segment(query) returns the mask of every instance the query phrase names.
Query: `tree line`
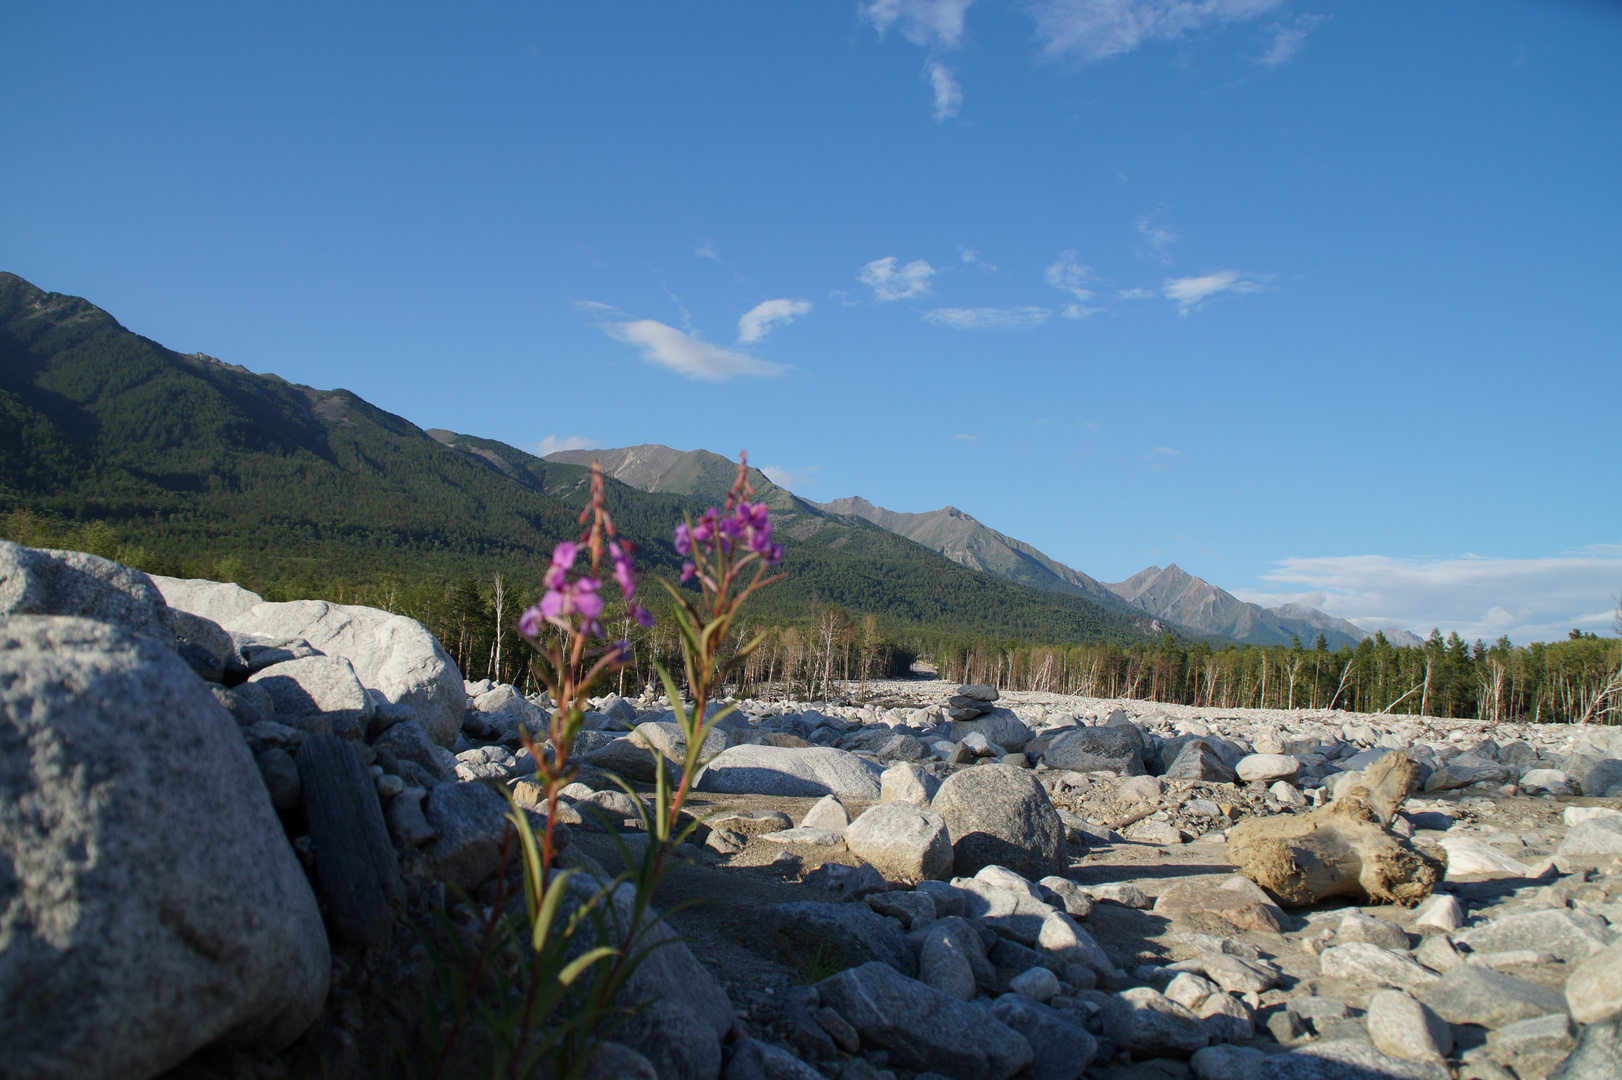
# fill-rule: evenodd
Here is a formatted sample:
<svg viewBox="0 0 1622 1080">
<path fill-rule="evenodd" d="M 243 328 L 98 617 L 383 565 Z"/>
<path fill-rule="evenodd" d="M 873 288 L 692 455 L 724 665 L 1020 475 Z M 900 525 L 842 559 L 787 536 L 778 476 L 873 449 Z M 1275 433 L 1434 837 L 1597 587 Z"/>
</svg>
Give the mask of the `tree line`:
<svg viewBox="0 0 1622 1080">
<path fill-rule="evenodd" d="M 1263 646 L 1181 640 L 1171 635 L 1145 642 L 1040 643 L 1018 638 L 963 634 L 821 602 L 814 594 L 799 604 L 765 607 L 761 617 L 736 629 L 732 649 L 763 633 L 765 641 L 736 672 L 733 693 L 772 693 L 804 700 L 866 696 L 868 679 L 905 676 L 915 660 L 926 660 L 945 680 L 1067 695 L 1166 702 L 1209 708 L 1340 709 L 1353 712 L 1435 716 L 1496 722 L 1622 723 L 1622 640 L 1572 631 L 1568 640 L 1516 646 L 1505 637 L 1491 644 L 1433 631 L 1421 647 L 1394 647 L 1381 633 L 1333 652 L 1321 634 L 1315 643 Z M 487 579 L 373 576 L 360 580 L 305 571 L 290 579 L 260 577 L 236 555 L 184 561 L 122 539 L 106 522 L 53 523 L 22 510 L 0 517 L 0 535 L 22 544 L 93 552 L 154 574 L 236 581 L 272 601 L 313 597 L 380 608 L 422 621 L 470 680 L 486 679 L 536 689 L 527 672 L 529 647 L 515 630 L 518 614 L 539 600 L 541 585 L 495 574 Z M 634 662 L 618 676 L 618 692 L 636 694 L 657 683 L 656 663 L 680 679 L 680 646 L 659 586 L 649 581 L 640 594 L 658 617 L 646 630 L 612 605 L 604 616 L 606 629 L 632 642 Z"/>
<path fill-rule="evenodd" d="M 1337 709 L 1358 712 L 1426 715 L 1493 722 L 1616 723 L 1622 720 L 1622 641 L 1573 630 L 1568 640 L 1515 646 L 1505 636 L 1490 645 L 1435 631 L 1419 647 L 1395 647 L 1380 633 L 1332 652 L 1322 634 L 1310 649 L 1295 639 L 1290 646 L 1216 645 L 1204 640 L 1185 645 L 1168 636 L 1155 643 L 1055 645 L 918 634 L 908 644 L 920 656 L 933 662 L 945 680 L 988 683 L 1001 689 L 1046 691 L 1058 694 L 1147 700 L 1214 708 Z"/>
</svg>

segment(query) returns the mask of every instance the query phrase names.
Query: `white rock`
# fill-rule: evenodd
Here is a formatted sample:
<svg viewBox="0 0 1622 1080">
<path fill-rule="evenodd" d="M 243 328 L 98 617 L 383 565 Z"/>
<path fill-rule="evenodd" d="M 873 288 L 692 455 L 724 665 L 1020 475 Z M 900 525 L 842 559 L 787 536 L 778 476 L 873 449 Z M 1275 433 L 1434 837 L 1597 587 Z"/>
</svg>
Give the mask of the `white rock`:
<svg viewBox="0 0 1622 1080">
<path fill-rule="evenodd" d="M 1451 934 L 1462 924 L 1464 917 L 1463 906 L 1453 894 L 1434 894 L 1421 907 L 1416 914 L 1415 926 L 1436 928 Z"/>
<path fill-rule="evenodd" d="M 1370 999 L 1366 1026 L 1375 1047 L 1386 1054 L 1397 1058 L 1440 1061 L 1451 1052 L 1453 1040 L 1449 1025 L 1427 1007 L 1400 990 L 1386 990 L 1375 993 Z"/>
<path fill-rule="evenodd" d="M 374 608 L 313 601 L 257 603 L 242 611 L 243 591 L 235 585 L 168 578 L 154 578 L 170 606 L 212 619 L 227 631 L 278 640 L 301 638 L 325 655 L 349 660 L 363 687 L 381 691 L 391 702 L 414 709 L 436 744 L 450 746 L 460 731 L 468 699 L 462 678 L 453 661 L 420 622 Z M 221 617 L 206 614 L 215 610 Z"/>
<path fill-rule="evenodd" d="M 929 805 L 940 785 L 940 780 L 915 763 L 907 762 L 897 764 L 885 769 L 880 778 L 880 802 L 902 801 L 925 807 Z"/>
<path fill-rule="evenodd" d="M 1622 818 L 1622 811 L 1611 807 L 1595 806 L 1567 806 L 1563 812 L 1563 821 L 1569 828 L 1588 821 L 1604 818 Z"/>
<path fill-rule="evenodd" d="M 1594 954 L 1575 967 L 1567 978 L 1565 992 L 1572 1016 L 1577 1022 L 1585 1024 L 1598 1022 L 1622 1012 L 1622 940 Z"/>
<path fill-rule="evenodd" d="M 1442 836 L 1438 842 L 1448 853 L 1448 862 L 1446 878 L 1450 880 L 1469 875 L 1483 875 L 1493 877 L 1529 877 L 1529 867 L 1483 841 L 1464 836 Z"/>
<path fill-rule="evenodd" d="M 1407 957 L 1368 943 L 1356 942 L 1327 948 L 1320 958 L 1321 971 L 1325 977 L 1367 982 L 1376 982 L 1413 992 L 1420 991 L 1438 982 L 1438 976 Z"/>
<path fill-rule="evenodd" d="M 830 794 L 822 798 L 809 809 L 799 825 L 804 828 L 827 830 L 842 832 L 850 823 L 849 814 L 837 795 Z"/>
<path fill-rule="evenodd" d="M 330 960 L 320 911 L 237 725 L 193 671 L 169 649 L 112 623 L 64 616 L 13 615 L 0 621 L 0 887 L 0 1072 L 7 1076 L 97 1078 L 159 1075 L 216 1040 L 274 1050 L 300 1035 L 319 1014 L 327 994 Z"/>
<path fill-rule="evenodd" d="M 844 750 L 825 747 L 791 748 L 768 746 L 740 745 L 725 749 L 706 766 L 697 783 L 697 790 L 725 794 L 759 794 L 792 797 L 812 797 L 832 794 L 864 800 L 879 798 L 881 767 Z"/>
<path fill-rule="evenodd" d="M 928 809 L 904 801 L 873 805 L 842 831 L 847 848 L 859 858 L 869 863 L 888 880 L 912 884 L 949 877 L 953 863 L 953 852 L 947 827 L 941 816 Z"/>
<path fill-rule="evenodd" d="M 1009 981 L 1009 987 L 1011 991 L 1031 998 L 1039 1002 L 1046 1002 L 1060 992 L 1061 986 L 1058 977 L 1046 967 L 1036 966 Z"/>
<path fill-rule="evenodd" d="M 1268 793 L 1282 805 L 1290 807 L 1301 807 L 1307 805 L 1307 799 L 1301 794 L 1299 790 L 1286 781 L 1280 780 L 1272 784 Z"/>
<path fill-rule="evenodd" d="M 1280 780 L 1295 776 L 1299 772 L 1300 762 L 1295 756 L 1280 754 L 1252 754 L 1240 759 L 1236 766 L 1236 771 L 1240 779 L 1248 782 Z"/>
</svg>

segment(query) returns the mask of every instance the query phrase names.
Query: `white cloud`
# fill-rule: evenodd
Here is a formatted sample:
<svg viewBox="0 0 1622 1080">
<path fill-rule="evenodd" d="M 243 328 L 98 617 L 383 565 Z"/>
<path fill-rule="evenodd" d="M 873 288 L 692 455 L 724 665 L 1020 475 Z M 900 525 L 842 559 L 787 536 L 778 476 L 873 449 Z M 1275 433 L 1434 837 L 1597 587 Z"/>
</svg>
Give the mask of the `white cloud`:
<svg viewBox="0 0 1622 1080">
<path fill-rule="evenodd" d="M 1198 30 L 1257 17 L 1280 6 L 1283 0 L 1037 0 L 1027 6 L 1036 22 L 1038 39 L 1044 42 L 1043 53 L 1050 58 L 1074 57 L 1084 61 L 1096 61 L 1133 51 L 1148 41 L 1174 39 Z"/>
<path fill-rule="evenodd" d="M 762 465 L 759 470 L 776 485 L 791 490 L 812 486 L 816 484 L 814 477 L 819 470 L 819 466 L 810 466 L 799 471 L 772 465 Z"/>
<path fill-rule="evenodd" d="M 1117 291 L 1116 300 L 1139 300 L 1155 298 L 1158 294 L 1151 290 L 1140 288 L 1133 288 Z"/>
<path fill-rule="evenodd" d="M 1311 31 L 1329 17 L 1324 15 L 1308 14 L 1297 17 L 1291 24 L 1280 23 L 1273 27 L 1273 39 L 1269 50 L 1254 62 L 1267 67 L 1276 67 L 1288 62 L 1300 51 Z"/>
<path fill-rule="evenodd" d="M 1614 634 L 1615 597 L 1622 586 L 1622 545 L 1599 545 L 1571 553 L 1547 557 L 1516 559 L 1466 555 L 1452 558 L 1404 559 L 1376 555 L 1290 558 L 1279 561 L 1263 580 L 1300 591 L 1235 591 L 1235 595 L 1255 603 L 1305 602 L 1369 630 L 1394 625 L 1426 637 L 1432 628 L 1457 631 L 1467 640 L 1493 640 L 1506 633 L 1515 643 L 1564 639 L 1571 628 Z"/>
<path fill-rule="evenodd" d="M 776 323 L 788 323 L 798 316 L 809 313 L 813 306 L 808 300 L 783 298 L 764 301 L 753 308 L 739 319 L 737 344 L 755 343 L 765 337 Z"/>
<path fill-rule="evenodd" d="M 563 435 L 549 434 L 527 448 L 537 456 L 544 457 L 558 451 L 597 448 L 603 445 L 600 440 L 591 437 L 576 435 Z"/>
<path fill-rule="evenodd" d="M 933 117 L 939 124 L 957 116 L 962 102 L 961 88 L 955 79 L 951 67 L 938 60 L 930 60 L 925 64 L 924 74 L 933 91 Z"/>
<path fill-rule="evenodd" d="M 1062 317 L 1072 320 L 1078 320 L 1087 318 L 1095 314 L 1101 313 L 1107 309 L 1099 307 L 1089 307 L 1078 304 L 1067 304 L 1060 312 Z"/>
<path fill-rule="evenodd" d="M 693 254 L 697 257 L 720 261 L 718 246 L 714 240 L 706 237 L 702 237 L 696 242 Z"/>
<path fill-rule="evenodd" d="M 611 305 L 599 301 L 583 300 L 573 302 L 573 306 L 577 309 L 588 314 L 605 317 L 619 316 L 623 314 Z"/>
<path fill-rule="evenodd" d="M 718 382 L 741 376 L 778 376 L 787 369 L 783 366 L 709 344 L 679 330 L 654 320 L 644 319 L 630 322 L 605 325 L 604 330 L 617 339 L 638 347 L 644 360 L 698 380 Z"/>
<path fill-rule="evenodd" d="M 1180 315 L 1187 315 L 1190 311 L 1197 310 L 1211 297 L 1223 292 L 1248 293 L 1264 291 L 1265 285 L 1233 270 L 1226 270 L 1207 275 L 1165 280 L 1162 295 L 1178 304 Z"/>
<path fill-rule="evenodd" d="M 966 441 L 977 441 L 977 436 L 965 433 L 958 433 L 953 436 L 953 440 Z"/>
<path fill-rule="evenodd" d="M 1097 277 L 1092 268 L 1081 264 L 1076 249 L 1070 249 L 1061 253 L 1057 261 L 1050 265 L 1045 272 L 1045 279 L 1051 286 L 1071 294 L 1079 301 L 1093 300 L 1094 292 L 1088 285 Z"/>
<path fill-rule="evenodd" d="M 1011 308 L 940 308 L 929 311 L 924 317 L 927 322 L 959 329 L 984 329 L 1017 330 L 1031 329 L 1044 323 L 1054 313 L 1049 309 L 1032 306 Z"/>
<path fill-rule="evenodd" d="M 930 279 L 937 271 L 925 260 L 917 260 L 897 268 L 897 257 L 891 256 L 872 261 L 863 267 L 858 274 L 858 280 L 872 288 L 878 301 L 885 302 L 922 296 L 930 292 Z"/>
<path fill-rule="evenodd" d="M 962 262 L 968 265 L 976 266 L 988 272 L 996 272 L 997 267 L 981 258 L 978 251 L 965 245 L 958 245 Z"/>
<path fill-rule="evenodd" d="M 1158 219 L 1158 214 L 1151 215 L 1147 214 L 1139 217 L 1136 223 L 1137 230 L 1146 240 L 1157 256 L 1167 263 L 1171 261 L 1166 254 L 1166 249 L 1179 241 L 1183 238 L 1168 225 Z"/>
<path fill-rule="evenodd" d="M 859 8 L 861 16 L 873 25 L 881 36 L 898 23 L 903 35 L 910 42 L 921 47 L 944 51 L 956 49 L 960 45 L 964 29 L 964 15 L 973 0 L 866 0 Z"/>
<path fill-rule="evenodd" d="M 1144 455 L 1146 466 L 1152 471 L 1159 471 L 1169 466 L 1176 458 L 1181 456 L 1181 451 L 1165 446 L 1160 446 L 1152 449 Z"/>
</svg>

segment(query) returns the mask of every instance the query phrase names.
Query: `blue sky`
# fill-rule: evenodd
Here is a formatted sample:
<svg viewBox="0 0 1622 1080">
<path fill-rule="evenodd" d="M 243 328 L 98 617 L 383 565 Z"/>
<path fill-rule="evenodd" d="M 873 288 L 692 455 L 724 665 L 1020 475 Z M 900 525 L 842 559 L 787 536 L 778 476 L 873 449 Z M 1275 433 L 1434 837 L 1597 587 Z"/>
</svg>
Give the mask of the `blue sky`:
<svg viewBox="0 0 1622 1080">
<path fill-rule="evenodd" d="M 345 387 L 413 421 L 540 447 L 658 443 L 749 454 L 799 493 L 819 501 L 857 493 L 897 511 L 952 505 L 1104 581 L 1171 562 L 1253 600 L 1301 599 L 1358 622 L 1526 640 L 1609 628 L 1622 577 L 1622 482 L 1618 472 L 1622 267 L 1622 16 L 1617 5 L 1570 0 L 1344 4 L 1272 0 L 880 0 L 870 3 L 331 5 L 36 5 L 9 13 L 0 62 L 10 132 L 0 184 L 0 265 L 46 288 L 87 296 L 147 337 L 322 388 Z"/>
</svg>

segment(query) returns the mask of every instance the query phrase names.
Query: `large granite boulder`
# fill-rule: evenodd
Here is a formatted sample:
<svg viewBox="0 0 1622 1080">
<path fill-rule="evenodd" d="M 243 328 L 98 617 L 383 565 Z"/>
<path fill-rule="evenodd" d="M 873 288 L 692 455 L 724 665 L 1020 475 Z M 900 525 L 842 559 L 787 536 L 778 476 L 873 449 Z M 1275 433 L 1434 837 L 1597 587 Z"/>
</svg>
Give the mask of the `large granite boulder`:
<svg viewBox="0 0 1622 1080">
<path fill-rule="evenodd" d="M 286 839 L 251 754 L 231 716 L 176 653 L 121 627 L 77 617 L 14 616 L 0 623 L 0 1003 L 0 1075 L 82 1080 L 156 1075 L 211 1044 L 274 1050 L 294 1040 L 317 1017 L 325 999 L 330 963 L 326 936 L 314 895 Z"/>
<path fill-rule="evenodd" d="M 79 616 L 122 627 L 126 631 L 172 648 L 176 643 L 172 617 L 163 595 L 150 576 L 104 558 L 80 552 L 33 549 L 0 539 L 0 616 L 29 615 Z"/>
<path fill-rule="evenodd" d="M 1042 761 L 1051 768 L 1080 772 L 1107 771 L 1123 776 L 1145 775 L 1146 770 L 1143 755 L 1142 736 L 1134 728 L 1115 726 L 1096 726 L 1067 729 L 1052 739 Z"/>
<path fill-rule="evenodd" d="M 952 841 L 956 873 L 970 876 L 986 865 L 1001 865 L 1034 879 L 1063 870 L 1064 826 L 1049 797 L 1031 771 L 1007 765 L 992 765 L 964 769 L 945 780 L 930 806 L 945 822 Z"/>
<path fill-rule="evenodd" d="M 923 983 L 899 974 L 887 965 L 874 962 L 843 971 L 817 984 L 821 1002 L 835 1011 L 858 1032 L 862 1043 L 887 1050 L 891 1061 L 909 1070 L 934 1072 L 958 1080 L 1008 1080 L 1032 1062 L 1033 1050 L 1026 1038 L 985 1010 L 948 996 Z"/>
<path fill-rule="evenodd" d="M 830 794 L 866 800 L 877 800 L 881 794 L 880 778 L 883 771 L 879 765 L 846 751 L 825 747 L 792 748 L 758 745 L 739 745 L 725 749 L 706 766 L 697 783 L 698 791 L 728 794 L 758 794 L 791 797 L 817 797 Z"/>
<path fill-rule="evenodd" d="M 363 687 L 380 691 L 390 702 L 412 708 L 437 744 L 450 747 L 460 732 L 468 702 L 463 680 L 453 661 L 420 622 L 374 608 L 309 600 L 280 603 L 257 602 L 243 609 L 244 602 L 255 595 L 230 584 L 160 577 L 152 579 L 173 607 L 212 619 L 227 631 L 279 643 L 299 639 L 326 656 L 348 659 Z"/>
</svg>

